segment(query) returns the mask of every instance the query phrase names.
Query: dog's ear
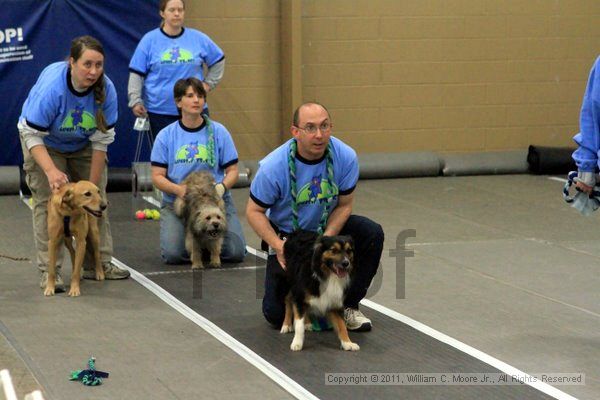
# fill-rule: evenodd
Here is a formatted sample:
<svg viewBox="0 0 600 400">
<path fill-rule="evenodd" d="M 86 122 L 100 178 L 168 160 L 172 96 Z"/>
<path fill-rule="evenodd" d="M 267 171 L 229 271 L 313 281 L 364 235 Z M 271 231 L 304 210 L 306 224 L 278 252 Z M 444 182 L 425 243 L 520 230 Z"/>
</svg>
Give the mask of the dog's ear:
<svg viewBox="0 0 600 400">
<path fill-rule="evenodd" d="M 350 246 L 354 247 L 354 243 L 353 238 L 349 235 L 344 235 L 346 236 L 342 236 L 342 238 L 345 242 L 350 244 Z"/>
<path fill-rule="evenodd" d="M 62 203 L 67 205 L 70 206 L 74 196 L 73 190 L 72 189 L 68 189 L 64 194 L 62 198 Z"/>
<path fill-rule="evenodd" d="M 321 259 L 324 247 L 324 245 L 323 241 L 324 237 L 323 236 L 319 236 L 316 240 L 313 246 L 313 248 L 312 265 L 316 267 L 317 266 L 321 265 Z"/>
<path fill-rule="evenodd" d="M 313 246 L 313 252 L 316 252 L 321 251 L 322 248 L 324 244 L 324 237 L 322 236 L 318 236 L 320 237 L 317 237 Z"/>
</svg>

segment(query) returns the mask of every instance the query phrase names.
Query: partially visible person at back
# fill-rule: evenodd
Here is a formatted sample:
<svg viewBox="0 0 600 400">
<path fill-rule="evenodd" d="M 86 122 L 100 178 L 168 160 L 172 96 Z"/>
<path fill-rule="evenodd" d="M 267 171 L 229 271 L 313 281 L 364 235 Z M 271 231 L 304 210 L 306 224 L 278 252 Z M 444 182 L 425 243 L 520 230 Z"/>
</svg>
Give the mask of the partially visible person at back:
<svg viewBox="0 0 600 400">
<path fill-rule="evenodd" d="M 185 5 L 184 0 L 159 0 L 159 11 L 162 21 L 161 26 L 145 34 L 136 48 L 129 65 L 128 104 L 136 117 L 148 117 L 152 133 L 154 137 L 165 127 L 179 119 L 178 111 L 173 98 L 173 86 L 178 80 L 190 77 L 195 77 L 202 81 L 202 85 L 207 93 L 215 88 L 223 76 L 225 65 L 225 57 L 223 52 L 209 36 L 197 30 L 184 27 Z M 202 71 L 205 64 L 208 71 L 206 77 Z M 203 114 L 209 115 L 206 103 Z"/>
<path fill-rule="evenodd" d="M 18 125 L 24 160 L 23 168 L 26 174 L 26 182 L 32 193 L 34 238 L 36 250 L 37 265 L 41 273 L 40 287 L 45 288 L 47 280 L 48 250 L 47 203 L 51 193 L 70 181 L 89 180 L 98 186 L 106 200 L 107 164 L 107 146 L 114 141 L 115 132 L 114 128 L 118 117 L 117 95 L 113 83 L 104 73 L 105 56 L 101 42 L 90 36 L 84 36 L 73 39 L 68 60 L 51 64 L 43 70 L 24 103 Z M 107 212 L 99 220 L 101 261 L 105 271 L 105 279 L 122 279 L 129 277 L 129 272 L 112 264 L 113 246 Z M 83 278 L 95 279 L 91 258 L 85 257 Z M 64 291 L 64 284 L 60 272 L 62 254 L 57 263 L 56 291 Z"/>
</svg>

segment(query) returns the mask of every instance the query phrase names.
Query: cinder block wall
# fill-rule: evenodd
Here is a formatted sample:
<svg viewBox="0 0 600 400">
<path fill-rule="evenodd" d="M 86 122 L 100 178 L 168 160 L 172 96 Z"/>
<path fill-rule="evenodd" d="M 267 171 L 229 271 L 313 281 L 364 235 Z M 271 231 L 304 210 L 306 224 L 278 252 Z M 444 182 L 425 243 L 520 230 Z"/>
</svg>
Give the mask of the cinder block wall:
<svg viewBox="0 0 600 400">
<path fill-rule="evenodd" d="M 322 102 L 331 110 L 336 134 L 361 152 L 430 150 L 445 152 L 475 152 L 526 148 L 530 144 L 567 147 L 578 128 L 579 109 L 590 67 L 600 50 L 600 1 L 588 0 L 301 0 L 301 77 L 302 99 Z M 274 0 L 188 1 L 187 24 L 207 32 L 225 51 L 228 59 L 224 82 L 210 98 L 211 111 L 232 130 L 242 158 L 260 158 L 281 142 L 280 133 L 292 116 L 281 114 L 281 45 L 281 3 Z"/>
<path fill-rule="evenodd" d="M 421 1 L 403 0 L 305 0 L 303 4 L 304 99 L 316 99 L 328 105 L 334 115 L 337 134 L 363 152 L 415 150 L 428 150 L 461 152 L 519 149 L 533 143 L 555 146 L 571 145 L 571 137 L 578 129 L 578 114 L 590 66 L 600 52 L 600 2 L 591 0 L 425 0 Z"/>
<path fill-rule="evenodd" d="M 207 34 L 223 49 L 226 59 L 225 73 L 222 82 L 208 98 L 212 118 L 224 123 L 232 134 L 241 159 L 256 159 L 261 158 L 280 144 L 281 93 L 280 82 L 280 9 L 278 0 L 186 0 L 186 25 L 200 30 Z"/>
</svg>

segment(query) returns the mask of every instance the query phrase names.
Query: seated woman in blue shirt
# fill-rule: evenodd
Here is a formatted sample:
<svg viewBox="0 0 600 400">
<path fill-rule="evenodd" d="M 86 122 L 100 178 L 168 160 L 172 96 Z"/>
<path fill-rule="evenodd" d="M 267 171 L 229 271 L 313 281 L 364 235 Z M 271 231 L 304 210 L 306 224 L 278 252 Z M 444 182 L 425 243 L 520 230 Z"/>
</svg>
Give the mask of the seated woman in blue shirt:
<svg viewBox="0 0 600 400">
<path fill-rule="evenodd" d="M 174 212 L 173 205 L 176 197 L 184 197 L 187 188 L 180 183 L 193 171 L 208 170 L 213 174 L 217 183 L 215 188 L 225 202 L 228 230 L 223 241 L 221 260 L 225 262 L 241 262 L 245 254 L 245 239 L 229 189 L 235 184 L 238 178 L 238 154 L 231 135 L 223 125 L 210 119 L 202 112 L 206 99 L 206 92 L 200 80 L 196 78 L 179 79 L 174 86 L 175 103 L 182 117 L 159 132 L 154 143 L 151 155 L 152 173 L 152 180 L 155 186 L 163 192 L 163 203 L 161 215 L 161 255 L 166 264 L 188 263 L 190 259 L 185 246 L 185 228 L 183 222 Z"/>
</svg>

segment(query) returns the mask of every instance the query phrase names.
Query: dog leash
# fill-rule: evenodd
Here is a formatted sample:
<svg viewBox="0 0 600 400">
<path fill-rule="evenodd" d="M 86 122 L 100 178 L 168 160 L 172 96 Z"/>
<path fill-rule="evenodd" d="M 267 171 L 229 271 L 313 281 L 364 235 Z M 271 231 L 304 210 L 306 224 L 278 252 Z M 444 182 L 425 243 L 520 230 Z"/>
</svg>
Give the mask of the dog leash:
<svg viewBox="0 0 600 400">
<path fill-rule="evenodd" d="M 15 257 L 0 253 L 0 258 L 4 258 L 9 259 L 15 261 L 29 261 L 30 259 L 26 257 Z"/>
<path fill-rule="evenodd" d="M 144 141 L 144 139 L 147 139 L 149 146 L 151 152 L 153 146 L 153 142 L 150 127 L 148 123 L 147 129 L 139 130 L 135 129 L 138 133 L 137 140 L 136 149 L 134 157 L 134 162 L 140 162 L 141 153 Z"/>
<path fill-rule="evenodd" d="M 203 119 L 205 120 L 208 133 L 207 146 L 208 159 L 207 162 L 210 167 L 214 169 L 215 163 L 215 151 L 214 128 L 214 124 L 206 114 L 202 114 Z"/>
<path fill-rule="evenodd" d="M 64 231 L 64 235 L 65 237 L 69 237 L 72 236 L 70 230 L 70 216 L 64 216 L 63 223 Z"/>
</svg>

